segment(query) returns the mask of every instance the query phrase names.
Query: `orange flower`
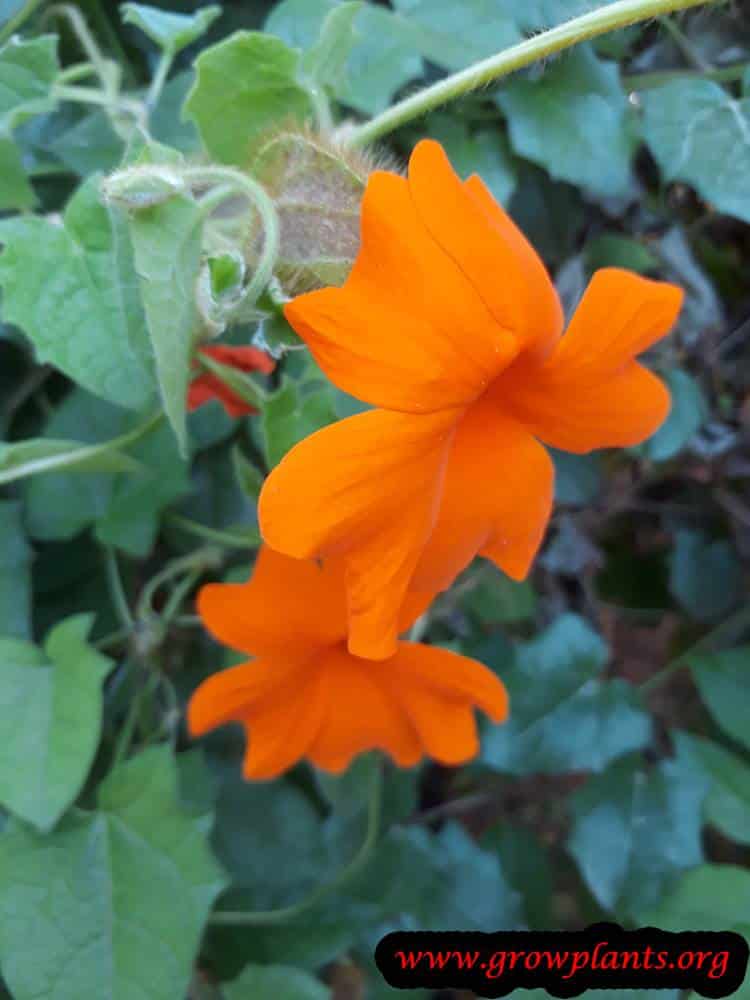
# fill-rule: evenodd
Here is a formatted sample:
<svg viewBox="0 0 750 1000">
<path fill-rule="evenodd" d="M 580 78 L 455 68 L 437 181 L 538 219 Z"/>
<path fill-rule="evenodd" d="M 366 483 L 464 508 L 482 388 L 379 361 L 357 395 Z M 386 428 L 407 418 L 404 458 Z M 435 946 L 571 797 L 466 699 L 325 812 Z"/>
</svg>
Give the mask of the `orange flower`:
<svg viewBox="0 0 750 1000">
<path fill-rule="evenodd" d="M 286 316 L 329 377 L 341 388 L 378 407 L 320 431 L 296 446 L 270 475 L 260 499 L 260 524 L 267 544 L 298 559 L 337 552 L 346 560 L 351 652 L 375 658 L 393 655 L 398 610 L 408 587 L 433 593 L 447 586 L 477 553 L 489 558 L 515 580 L 525 577 L 543 538 L 553 499 L 553 465 L 543 443 L 580 454 L 601 447 L 634 445 L 650 436 L 667 416 L 671 400 L 664 384 L 634 359 L 671 328 L 681 307 L 681 289 L 615 268 L 596 272 L 563 337 L 563 311 L 551 280 L 534 250 L 476 175 L 462 184 L 438 143 L 423 140 L 412 153 L 408 179 L 384 171 L 370 175 L 362 206 L 361 249 L 345 286 L 304 294 L 287 305 Z"/>
<path fill-rule="evenodd" d="M 234 392 L 212 372 L 204 372 L 193 379 L 189 386 L 187 400 L 187 409 L 191 412 L 212 399 L 219 399 L 229 416 L 234 418 L 259 412 Z M 197 352 L 207 355 L 218 362 L 232 367 L 244 372 L 258 371 L 266 375 L 272 373 L 275 367 L 275 362 L 271 357 L 262 351 L 253 347 L 235 347 L 228 345 L 201 346 Z"/>
<path fill-rule="evenodd" d="M 473 706 L 481 707 L 496 723 L 507 717 L 507 695 L 499 679 L 480 663 L 440 648 L 400 641 L 392 657 L 371 662 L 351 655 L 346 648 L 347 623 L 344 572 L 339 562 L 296 561 L 264 547 L 248 584 L 207 584 L 199 593 L 198 610 L 207 627 L 219 641 L 257 657 L 256 662 L 244 663 L 209 677 L 193 694 L 187 712 L 191 734 L 200 735 L 231 720 L 244 724 L 250 737 L 243 773 L 253 779 L 273 779 L 305 756 L 324 771 L 341 772 L 356 754 L 373 749 L 385 750 L 401 767 L 415 764 L 425 753 L 446 764 L 464 763 L 478 752 Z M 425 606 L 414 598 L 402 615 L 401 626 L 406 629 Z"/>
</svg>

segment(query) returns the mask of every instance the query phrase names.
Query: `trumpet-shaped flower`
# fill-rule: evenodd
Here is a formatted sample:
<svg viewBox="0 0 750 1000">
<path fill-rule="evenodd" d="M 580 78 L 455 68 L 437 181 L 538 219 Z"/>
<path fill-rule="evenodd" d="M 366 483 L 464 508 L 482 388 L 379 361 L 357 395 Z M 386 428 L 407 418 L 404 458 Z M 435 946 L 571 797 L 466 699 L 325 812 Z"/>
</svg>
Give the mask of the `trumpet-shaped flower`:
<svg viewBox="0 0 750 1000">
<path fill-rule="evenodd" d="M 256 408 L 249 404 L 212 372 L 203 372 L 192 380 L 188 388 L 187 409 L 192 411 L 213 399 L 219 400 L 229 416 L 234 418 L 258 412 Z M 275 362 L 268 354 L 254 347 L 223 345 L 217 345 L 199 347 L 198 353 L 206 355 L 218 362 L 245 372 L 258 371 L 266 375 L 272 373 L 275 367 Z"/>
<path fill-rule="evenodd" d="M 399 641 L 391 658 L 376 661 L 360 659 L 348 652 L 345 577 L 342 564 L 334 559 L 322 562 L 295 560 L 263 547 L 250 581 L 244 584 L 209 584 L 200 590 L 197 608 L 207 628 L 220 642 L 258 658 L 217 673 L 203 682 L 192 696 L 188 710 L 188 725 L 197 736 L 232 720 L 244 724 L 249 738 L 243 773 L 250 779 L 273 779 L 304 757 L 326 771 L 341 772 L 356 754 L 373 749 L 385 750 L 401 767 L 415 764 L 425 753 L 446 764 L 460 764 L 472 758 L 478 750 L 474 705 L 482 709 L 497 723 L 507 716 L 506 689 L 492 672 L 475 661 L 440 648 Z M 406 629 L 425 607 L 421 598 L 410 598 L 403 610 L 399 626 Z"/>
<path fill-rule="evenodd" d="M 321 430 L 292 449 L 267 480 L 260 502 L 260 525 L 268 545 L 300 559 L 337 552 L 346 561 L 351 651 L 361 656 L 386 657 L 393 653 L 398 610 L 408 588 L 434 593 L 447 586 L 476 554 L 485 555 L 516 580 L 525 577 L 543 538 L 553 500 L 553 465 L 544 444 L 580 454 L 601 447 L 634 445 L 650 436 L 666 418 L 671 400 L 663 383 L 634 359 L 669 330 L 680 311 L 681 289 L 614 268 L 597 271 L 563 335 L 563 312 L 553 284 L 535 251 L 476 175 L 461 183 L 438 143 L 423 140 L 413 151 L 407 178 L 380 171 L 370 176 L 362 204 L 361 249 L 345 285 L 304 294 L 286 305 L 286 316 L 328 376 L 341 388 L 378 408 Z"/>
</svg>

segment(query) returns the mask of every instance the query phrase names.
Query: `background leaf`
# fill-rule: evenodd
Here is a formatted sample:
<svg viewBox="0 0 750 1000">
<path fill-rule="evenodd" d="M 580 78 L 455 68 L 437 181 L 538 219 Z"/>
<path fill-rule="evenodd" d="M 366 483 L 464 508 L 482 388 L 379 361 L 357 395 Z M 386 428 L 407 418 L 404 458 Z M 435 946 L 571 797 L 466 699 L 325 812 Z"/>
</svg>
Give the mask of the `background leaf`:
<svg viewBox="0 0 750 1000">
<path fill-rule="evenodd" d="M 750 667 L 750 646 L 712 654 L 693 654 L 687 658 L 694 679 L 704 701 L 718 725 L 742 745 L 750 748 L 750 732 L 747 726 L 747 680 Z"/>
<path fill-rule="evenodd" d="M 176 14 L 147 5 L 132 3 L 125 3 L 120 6 L 123 22 L 136 25 L 163 49 L 175 55 L 206 32 L 211 25 L 221 14 L 221 6 L 213 5 L 200 8 L 190 15 Z"/>
<path fill-rule="evenodd" d="M 0 636 L 26 639 L 31 637 L 31 567 L 32 553 L 24 535 L 20 503 L 0 500 Z"/>
<path fill-rule="evenodd" d="M 40 361 L 49 361 L 91 392 L 122 405 L 136 409 L 144 407 L 155 393 L 150 351 L 137 292 L 136 277 L 125 224 L 107 211 L 99 202 L 96 178 L 85 183 L 66 206 L 62 228 L 40 218 L 22 217 L 0 220 L 0 243 L 5 244 L 0 259 L 0 283 L 3 289 L 3 311 L 5 320 L 19 326 L 33 342 Z"/>
<path fill-rule="evenodd" d="M 582 770 L 601 771 L 614 758 L 643 746 L 649 740 L 649 719 L 639 705 L 635 693 L 622 681 L 601 681 L 600 676 L 607 659 L 607 650 L 601 639 L 578 616 L 566 615 L 561 617 L 539 637 L 518 647 L 510 663 L 496 662 L 490 650 L 475 650 L 475 655 L 494 668 L 507 687 L 513 708 L 508 723 L 488 730 L 484 740 L 481 758 L 488 767 L 513 774 L 548 773 Z"/>
<path fill-rule="evenodd" d="M 243 165 L 248 161 L 254 140 L 275 124 L 289 118 L 305 119 L 310 111 L 310 101 L 307 93 L 298 81 L 299 55 L 277 38 L 255 32 L 238 32 L 222 42 L 204 51 L 196 61 L 196 81 L 185 102 L 185 113 L 195 121 L 205 147 L 212 157 L 222 162 Z"/>
<path fill-rule="evenodd" d="M 330 990 L 308 974 L 292 967 L 248 965 L 239 978 L 224 988 L 223 992 L 226 1000 L 330 1000 Z"/>
<path fill-rule="evenodd" d="M 679 756 L 647 771 L 636 757 L 617 762 L 601 775 L 593 778 L 573 798 L 574 823 L 568 845 L 592 894 L 604 908 L 623 918 L 627 917 L 641 924 L 650 922 L 642 915 L 657 902 L 666 886 L 674 881 L 677 874 L 701 862 L 703 856 L 700 839 L 701 809 L 708 787 L 705 777 L 692 769 L 687 758 Z"/>
<path fill-rule="evenodd" d="M 137 212 L 130 218 L 130 230 L 146 318 L 154 353 L 159 386 L 164 407 L 183 455 L 187 452 L 186 398 L 190 375 L 190 364 L 199 324 L 195 296 L 201 256 L 202 214 L 198 204 L 188 196 L 178 196 L 144 211 Z"/>
<path fill-rule="evenodd" d="M 634 146 L 628 121 L 626 96 L 620 84 L 617 65 L 599 60 L 589 45 L 579 45 L 557 61 L 537 80 L 511 79 L 500 91 L 496 100 L 507 117 L 511 143 L 515 152 L 544 167 L 553 177 L 572 182 L 601 197 L 622 197 L 630 190 L 630 160 Z"/>
<path fill-rule="evenodd" d="M 186 463 L 179 456 L 170 429 L 163 422 L 127 450 L 139 467 L 135 473 L 90 472 L 84 475 L 74 471 L 50 472 L 30 480 L 26 487 L 27 523 L 31 537 L 48 540 L 70 539 L 90 524 L 95 524 L 97 537 L 106 544 L 112 544 L 134 555 L 146 555 L 154 544 L 160 511 L 189 488 Z M 83 442 L 108 441 L 133 425 L 133 414 L 94 398 L 81 390 L 75 390 L 62 403 L 45 428 L 46 435 L 74 434 Z"/>
<path fill-rule="evenodd" d="M 51 829 L 79 792 L 91 765 L 99 740 L 102 711 L 101 684 L 114 665 L 112 661 L 95 651 L 86 641 L 93 617 L 83 615 L 60 623 L 47 637 L 43 652 L 31 644 L 18 640 L 0 639 L 0 713 L 5 742 L 0 769 L 0 801 L 12 812 L 44 832 Z"/>
<path fill-rule="evenodd" d="M 225 880 L 203 839 L 211 818 L 189 816 L 178 806 L 175 764 L 167 748 L 153 748 L 115 770 L 100 786 L 97 812 L 71 812 L 50 837 L 43 837 L 19 823 L 6 830 L 0 840 L 0 952 L 4 973 L 16 1000 L 84 995 L 93 982 L 113 996 L 139 995 L 146 1000 L 174 1000 L 185 993 L 191 973 L 192 961 L 206 917 Z"/>
<path fill-rule="evenodd" d="M 718 210 L 750 222 L 750 185 L 748 181 L 750 162 L 750 142 L 747 137 L 750 126 L 750 97 L 735 99 L 717 83 L 703 79 L 675 79 L 644 94 L 644 135 L 667 181 L 681 179 L 694 186 L 702 197 L 714 204 Z M 746 95 L 750 84 L 750 76 L 745 77 Z"/>
</svg>

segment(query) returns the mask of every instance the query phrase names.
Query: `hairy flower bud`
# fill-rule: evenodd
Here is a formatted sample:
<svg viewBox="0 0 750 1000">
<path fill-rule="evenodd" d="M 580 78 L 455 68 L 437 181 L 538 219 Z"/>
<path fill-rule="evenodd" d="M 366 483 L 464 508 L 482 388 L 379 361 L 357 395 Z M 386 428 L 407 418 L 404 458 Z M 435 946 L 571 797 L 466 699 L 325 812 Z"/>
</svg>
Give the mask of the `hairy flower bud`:
<svg viewBox="0 0 750 1000">
<path fill-rule="evenodd" d="M 305 132 L 282 132 L 269 139 L 261 148 L 252 166 L 252 172 L 261 182 L 274 200 L 280 227 L 280 248 L 276 273 L 286 294 L 293 295 L 327 285 L 341 285 L 348 274 L 359 247 L 359 226 L 360 206 L 366 180 L 374 165 L 360 154 L 338 148 L 330 139 Z M 255 252 L 255 240 L 250 249 Z"/>
</svg>

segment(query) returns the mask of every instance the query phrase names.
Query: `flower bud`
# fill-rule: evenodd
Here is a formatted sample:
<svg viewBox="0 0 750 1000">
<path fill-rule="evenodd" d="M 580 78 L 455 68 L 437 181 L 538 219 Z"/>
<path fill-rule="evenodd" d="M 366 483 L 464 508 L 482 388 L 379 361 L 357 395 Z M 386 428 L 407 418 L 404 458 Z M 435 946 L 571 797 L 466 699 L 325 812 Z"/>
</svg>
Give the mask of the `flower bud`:
<svg viewBox="0 0 750 1000">
<path fill-rule="evenodd" d="M 117 205 L 128 212 L 136 212 L 161 204 L 177 195 L 186 193 L 188 188 L 180 174 L 169 167 L 157 165 L 132 166 L 118 171 L 107 177 L 101 182 L 101 191 L 106 201 Z"/>
<path fill-rule="evenodd" d="M 286 294 L 293 295 L 327 285 L 341 285 L 348 274 L 358 251 L 360 206 L 367 176 L 373 166 L 360 154 L 338 148 L 330 139 L 310 133 L 283 132 L 269 139 L 259 151 L 251 170 L 273 198 L 278 215 L 280 230 L 280 251 L 275 272 Z M 251 255 L 256 253 L 255 237 L 251 242 Z"/>
</svg>

